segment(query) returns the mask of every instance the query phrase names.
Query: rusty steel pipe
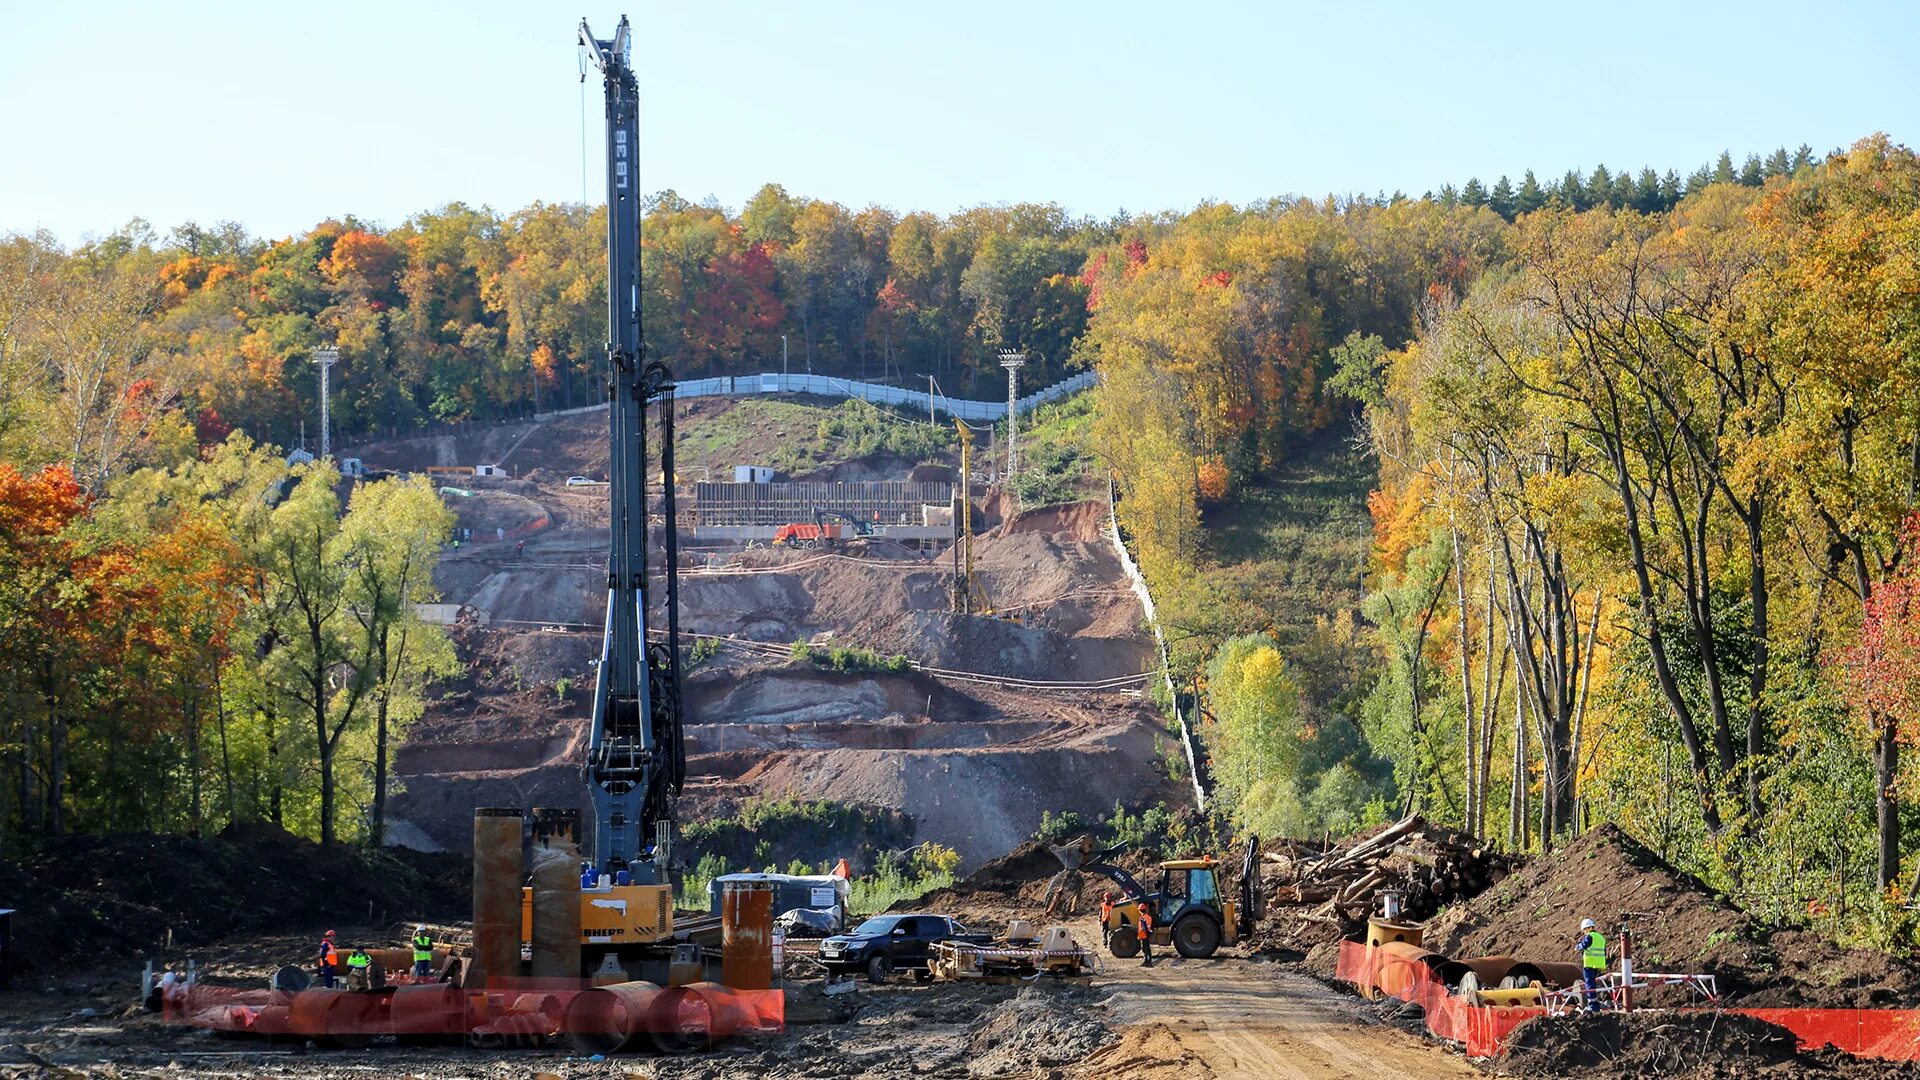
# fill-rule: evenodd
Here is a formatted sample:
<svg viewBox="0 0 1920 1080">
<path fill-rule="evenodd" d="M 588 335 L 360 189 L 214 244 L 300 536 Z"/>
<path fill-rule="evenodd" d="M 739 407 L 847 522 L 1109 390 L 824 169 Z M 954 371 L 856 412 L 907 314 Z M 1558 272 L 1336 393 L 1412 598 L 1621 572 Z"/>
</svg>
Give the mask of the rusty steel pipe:
<svg viewBox="0 0 1920 1080">
<path fill-rule="evenodd" d="M 523 814 L 519 808 L 477 808 L 474 812 L 473 877 L 473 955 L 463 984 L 470 989 L 486 988 L 489 979 L 517 977 L 521 972 L 520 959 L 521 897 Z"/>
<path fill-rule="evenodd" d="M 1422 947 L 1400 942 L 1387 942 L 1376 947 L 1377 958 L 1374 981 L 1378 990 L 1390 996 L 1400 996 L 1415 983 L 1414 967 L 1424 968 L 1438 978 L 1438 969 L 1450 962 L 1446 958 Z"/>
<path fill-rule="evenodd" d="M 463 991 L 449 984 L 420 984 L 397 987 L 390 998 L 387 1029 L 396 1036 L 453 1036 L 467 1031 L 467 999 Z"/>
<path fill-rule="evenodd" d="M 659 1007 L 664 991 L 654 983 L 636 981 L 586 989 L 577 994 L 565 1008 L 560 1026 L 578 1052 L 584 1055 L 616 1053 L 643 1038 L 651 1038 L 660 1028 Z"/>
<path fill-rule="evenodd" d="M 686 1053 L 709 1049 L 730 1036 L 742 1026 L 745 1010 L 742 1001 L 729 987 L 714 982 L 697 982 L 665 990 L 656 1010 L 661 1021 L 660 1029 L 654 1033 L 654 1044 L 664 1053 Z"/>
<path fill-rule="evenodd" d="M 1454 962 L 1475 973 L 1481 987 L 1495 987 L 1518 962 L 1516 958 L 1509 956 L 1489 956 L 1456 961 Z"/>
<path fill-rule="evenodd" d="M 1524 978 L 1527 985 L 1544 985 L 1552 989 L 1563 989 L 1582 984 L 1580 965 L 1574 963 L 1531 961 L 1522 961 L 1513 965 L 1502 980 L 1503 987 L 1510 983 L 1515 986 L 1524 985 L 1517 981 Z"/>
<path fill-rule="evenodd" d="M 722 895 L 722 982 L 728 987 L 741 990 L 766 990 L 772 987 L 772 936 L 774 885 L 768 882 L 725 882 Z"/>
<path fill-rule="evenodd" d="M 536 808 L 533 812 L 533 848 L 529 867 L 532 887 L 531 974 L 537 978 L 579 978 L 581 974 L 581 898 L 578 844 L 580 825 L 579 810 L 572 808 Z"/>
</svg>

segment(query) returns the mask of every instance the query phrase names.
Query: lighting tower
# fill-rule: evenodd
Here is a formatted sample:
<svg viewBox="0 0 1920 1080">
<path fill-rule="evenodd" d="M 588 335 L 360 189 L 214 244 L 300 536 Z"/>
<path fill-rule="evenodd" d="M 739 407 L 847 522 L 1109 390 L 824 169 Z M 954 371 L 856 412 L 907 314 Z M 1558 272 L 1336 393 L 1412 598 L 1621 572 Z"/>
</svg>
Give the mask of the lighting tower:
<svg viewBox="0 0 1920 1080">
<path fill-rule="evenodd" d="M 1027 360 L 1024 353 L 1012 350 L 1004 350 L 999 353 L 1000 366 L 1008 370 L 1008 435 L 1006 488 L 1011 493 L 1018 468 L 1017 424 L 1017 373 Z"/>
<path fill-rule="evenodd" d="M 320 459 L 326 459 L 330 453 L 330 419 L 329 415 L 330 369 L 339 359 L 339 350 L 332 346 L 315 346 L 310 350 L 312 361 L 319 369 L 321 423 L 320 428 Z"/>
</svg>

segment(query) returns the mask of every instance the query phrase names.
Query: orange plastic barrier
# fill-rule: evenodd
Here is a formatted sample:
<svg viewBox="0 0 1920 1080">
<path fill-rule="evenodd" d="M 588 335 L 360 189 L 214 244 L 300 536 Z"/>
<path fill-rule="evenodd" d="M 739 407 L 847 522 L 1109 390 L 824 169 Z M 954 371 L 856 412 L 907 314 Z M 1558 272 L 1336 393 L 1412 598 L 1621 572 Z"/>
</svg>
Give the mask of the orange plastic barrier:
<svg viewBox="0 0 1920 1080">
<path fill-rule="evenodd" d="M 1504 1049 L 1514 1028 L 1548 1010 L 1538 1007 L 1500 1008 L 1472 1005 L 1448 994 L 1448 988 L 1424 965 L 1376 952 L 1361 942 L 1341 942 L 1335 977 L 1420 1006 L 1430 1033 L 1463 1044 L 1469 1058 L 1492 1058 Z M 1903 1061 L 1920 1060 L 1920 1010 L 1787 1008 L 1735 1008 L 1722 1011 L 1743 1013 L 1793 1031 L 1803 1051 L 1830 1045 L 1856 1057 Z"/>
<path fill-rule="evenodd" d="M 1829 1045 L 1857 1057 L 1907 1061 L 1920 1060 L 1920 1010 L 1876 1009 L 1742 1008 L 1732 1010 L 1787 1028 L 1796 1035 L 1801 1049 L 1814 1049 Z"/>
</svg>

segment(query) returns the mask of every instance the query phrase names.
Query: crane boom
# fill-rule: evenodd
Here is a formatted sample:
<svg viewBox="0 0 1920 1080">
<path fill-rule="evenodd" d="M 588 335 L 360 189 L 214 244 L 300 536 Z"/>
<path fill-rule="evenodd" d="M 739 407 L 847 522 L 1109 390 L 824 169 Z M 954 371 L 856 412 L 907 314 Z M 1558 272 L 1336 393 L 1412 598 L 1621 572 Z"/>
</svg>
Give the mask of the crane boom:
<svg viewBox="0 0 1920 1080">
<path fill-rule="evenodd" d="M 605 92 L 609 341 L 607 345 L 610 455 L 610 543 L 607 610 L 586 767 L 594 813 L 594 865 L 608 872 L 629 869 L 636 884 L 664 883 L 670 854 L 676 802 L 684 779 L 685 753 L 681 732 L 673 497 L 672 380 L 664 364 L 646 361 L 639 309 L 640 233 L 637 82 L 631 64 L 631 29 L 624 15 L 612 39 L 596 39 L 584 19 L 579 26 L 579 44 L 603 76 Z M 665 596 L 668 620 L 665 644 L 648 645 L 646 422 L 649 400 L 659 401 L 666 514 Z"/>
</svg>

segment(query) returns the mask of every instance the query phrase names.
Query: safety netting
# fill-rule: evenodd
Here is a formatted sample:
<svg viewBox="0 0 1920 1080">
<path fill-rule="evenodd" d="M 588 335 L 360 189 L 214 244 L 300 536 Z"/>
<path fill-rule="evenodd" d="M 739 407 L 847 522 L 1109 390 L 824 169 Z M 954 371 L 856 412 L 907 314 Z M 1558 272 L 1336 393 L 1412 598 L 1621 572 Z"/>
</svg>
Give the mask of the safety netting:
<svg viewBox="0 0 1920 1080">
<path fill-rule="evenodd" d="M 1437 1037 L 1462 1044 L 1470 1058 L 1491 1058 L 1503 1052 L 1515 1027 L 1550 1010 L 1539 1006 L 1482 1006 L 1451 994 L 1448 987 L 1421 958 L 1379 951 L 1357 941 L 1341 942 L 1335 974 L 1370 996 L 1392 997 L 1420 1007 L 1428 1030 Z M 1859 1057 L 1903 1061 L 1920 1060 L 1920 1010 L 1820 1008 L 1727 1008 L 1722 1011 L 1742 1013 L 1792 1031 L 1803 1051 L 1829 1046 Z"/>
</svg>

